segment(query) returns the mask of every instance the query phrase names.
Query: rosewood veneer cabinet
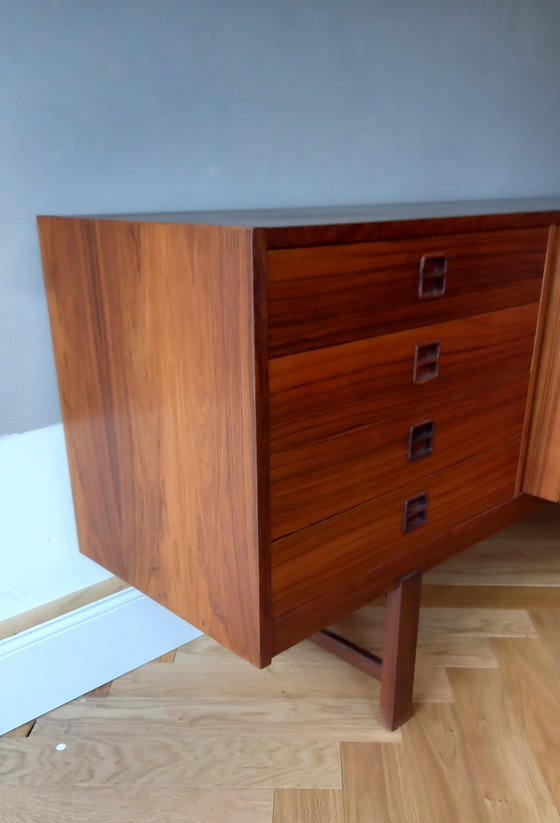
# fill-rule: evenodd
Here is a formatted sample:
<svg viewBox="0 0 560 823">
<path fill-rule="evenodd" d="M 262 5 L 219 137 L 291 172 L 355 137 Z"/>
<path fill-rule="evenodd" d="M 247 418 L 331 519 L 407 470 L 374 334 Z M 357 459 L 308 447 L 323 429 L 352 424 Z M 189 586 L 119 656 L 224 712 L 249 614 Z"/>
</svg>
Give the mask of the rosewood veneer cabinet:
<svg viewBox="0 0 560 823">
<path fill-rule="evenodd" d="M 393 729 L 410 717 L 421 577 L 425 570 L 530 512 L 560 495 L 560 279 L 560 199 L 341 208 L 76 217 L 39 217 L 39 229 L 81 551 L 257 666 L 266 667 L 274 655 L 308 637 L 381 679 L 381 717 Z M 324 628 L 381 594 L 387 594 L 385 641 L 381 660 Z"/>
</svg>

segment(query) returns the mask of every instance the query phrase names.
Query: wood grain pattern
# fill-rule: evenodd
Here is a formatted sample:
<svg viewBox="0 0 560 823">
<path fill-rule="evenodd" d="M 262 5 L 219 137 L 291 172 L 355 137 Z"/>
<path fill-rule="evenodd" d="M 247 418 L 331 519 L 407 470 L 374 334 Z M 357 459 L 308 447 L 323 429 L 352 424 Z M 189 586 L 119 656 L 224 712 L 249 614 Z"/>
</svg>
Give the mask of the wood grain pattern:
<svg viewBox="0 0 560 823">
<path fill-rule="evenodd" d="M 13 737 L 25 738 L 29 736 L 33 730 L 36 722 L 37 721 L 33 720 L 9 731 L 0 736 L 0 740 L 4 738 Z"/>
<path fill-rule="evenodd" d="M 396 586 L 400 578 L 414 568 L 421 568 L 425 571 L 472 545 L 476 540 L 483 540 L 514 522 L 543 508 L 543 502 L 527 495 L 521 495 L 487 511 L 477 517 L 463 523 L 416 549 L 385 564 L 382 569 L 377 568 L 353 578 L 274 621 L 272 642 L 273 654 L 278 654 L 304 638 L 363 606 L 374 598 Z"/>
<path fill-rule="evenodd" d="M 452 607 L 440 604 L 427 604 L 423 594 L 427 587 L 422 585 L 422 607 L 419 631 L 419 644 L 430 643 L 439 635 L 481 637 L 521 637 L 536 636 L 537 632 L 533 621 L 526 612 L 510 604 L 510 608 L 479 607 Z M 379 634 L 384 623 L 384 608 L 379 606 L 366 606 L 337 622 L 335 630 L 350 637 L 359 645 L 367 645 L 367 636 Z M 445 587 L 451 589 L 446 602 L 452 602 L 454 587 Z"/>
<path fill-rule="evenodd" d="M 101 700 L 85 699 L 62 707 L 39 719 L 33 733 L 34 739 L 45 738 L 65 740 L 69 736 L 78 739 L 103 739 L 110 742 L 114 737 L 114 731 L 124 722 L 128 727 L 127 742 L 146 739 L 146 729 L 150 729 L 150 736 L 170 743 L 187 741 L 192 730 L 196 729 L 197 740 L 218 739 L 255 742 L 259 740 L 268 741 L 316 741 L 318 733 L 324 742 L 337 741 L 348 735 L 349 739 L 376 741 L 393 741 L 396 733 L 387 730 L 380 721 L 375 701 L 368 697 L 343 700 L 335 698 L 307 696 L 299 700 L 284 696 L 260 697 L 257 690 L 251 699 L 232 696 L 228 699 L 209 697 L 171 699 L 107 697 Z"/>
<path fill-rule="evenodd" d="M 490 449 L 503 441 L 521 436 L 526 400 L 527 380 L 524 376 L 483 391 L 451 396 L 444 405 L 430 400 L 402 408 L 387 410 L 386 419 L 333 437 L 271 454 L 270 514 L 272 539 L 276 539 L 407 484 L 416 481 Z M 433 450 L 428 456 L 412 461 L 408 460 L 408 435 L 410 426 L 429 419 L 434 425 Z"/>
<path fill-rule="evenodd" d="M 268 249 L 302 247 L 347 243 L 357 243 L 418 237 L 429 237 L 451 234 L 545 227 L 560 223 L 560 200 L 556 198 L 545 198 L 540 200 L 495 200 L 460 202 L 355 206 L 271 210 L 268 215 L 262 214 L 255 219 L 255 212 L 237 222 L 223 213 L 224 225 L 257 225 L 266 227 Z"/>
<path fill-rule="evenodd" d="M 419 708 L 415 715 L 403 729 L 403 745 L 368 745 L 343 742 L 341 749 L 345 809 L 348 823 L 367 823 L 378 820 L 389 823 L 447 823 L 452 820 L 460 820 L 466 823 L 481 823 L 487 819 L 469 750 L 462 739 L 457 720 L 452 707 L 445 704 Z"/>
<path fill-rule="evenodd" d="M 516 493 L 520 494 L 523 490 L 523 481 L 529 440 L 532 412 L 535 395 L 540 355 L 546 324 L 546 313 L 551 281 L 551 261 L 555 235 L 557 230 L 557 226 L 551 225 L 548 229 L 548 236 L 546 252 L 542 276 L 539 303 L 539 307 L 533 349 L 533 354 L 527 392 L 527 398 L 522 437 L 521 456 L 518 468 L 516 487 Z"/>
<path fill-rule="evenodd" d="M 543 336 L 539 354 L 534 396 L 532 405 L 524 476 L 522 480 L 522 489 L 529 493 L 554 502 L 560 501 L 560 303 L 560 231 L 556 230 L 553 235 L 549 260 L 550 272 L 550 285 L 546 295 L 547 304 L 543 324 Z"/>
<path fill-rule="evenodd" d="M 257 377 L 254 324 L 253 245 L 250 231 L 176 225 L 136 224 L 116 221 L 42 218 L 39 224 L 81 551 L 258 665 L 267 662 L 266 623 L 259 591 L 266 574 L 267 556 L 259 540 L 258 440 L 255 392 Z"/>
<path fill-rule="evenodd" d="M 89 698 L 103 698 L 107 697 L 110 691 L 113 681 L 109 681 L 108 683 L 103 684 L 96 688 L 85 694 L 84 697 Z"/>
<path fill-rule="evenodd" d="M 560 602 L 558 602 L 556 607 L 559 611 L 548 610 L 542 611 L 542 606 L 538 606 L 539 611 L 530 611 L 529 615 L 537 631 L 543 645 L 548 652 L 550 659 L 558 674 L 560 674 Z"/>
<path fill-rule="evenodd" d="M 416 654 L 417 669 L 426 677 L 426 669 L 434 667 L 438 670 L 451 667 L 456 668 L 474 667 L 495 668 L 497 664 L 489 639 L 496 636 L 535 636 L 535 630 L 527 616 L 507 619 L 476 617 L 464 617 L 462 622 L 449 610 L 430 610 L 422 609 Z M 383 629 L 384 621 L 366 607 L 335 623 L 331 628 L 371 653 L 381 653 L 383 646 Z"/>
<path fill-rule="evenodd" d="M 176 655 L 176 650 L 171 650 L 171 651 L 153 660 L 152 662 L 157 663 L 174 663 Z"/>
<path fill-rule="evenodd" d="M 412 698 L 414 678 L 422 576 L 417 570 L 399 581 L 399 586 L 387 595 L 383 652 L 383 660 L 381 676 L 380 716 L 383 723 L 389 730 L 397 729 L 410 718 L 413 712 Z"/>
<path fill-rule="evenodd" d="M 332 790 L 279 790 L 274 793 L 274 811 L 272 823 L 345 823 L 342 795 L 342 791 Z"/>
<path fill-rule="evenodd" d="M 427 578 L 430 583 L 442 585 L 485 585 L 489 578 L 499 581 L 500 586 L 525 587 L 543 589 L 543 603 L 547 597 L 545 588 L 560 587 L 560 565 L 558 561 L 558 548 L 560 536 L 560 506 L 541 503 L 541 511 L 480 542 L 467 554 L 450 558 L 433 570 Z M 503 562 L 504 552 L 512 560 L 508 565 Z M 538 504 L 538 498 L 528 498 Z M 548 596 L 554 601 L 554 593 Z"/>
<path fill-rule="evenodd" d="M 449 705 L 421 706 L 403 736 L 407 767 L 413 775 L 414 794 L 418 808 L 420 821 L 441 821 L 457 819 L 474 823 L 485 819 L 483 798 L 477 779 L 471 751 L 462 734 L 455 707 Z"/>
<path fill-rule="evenodd" d="M 112 697 L 131 698 L 159 698 L 164 695 L 175 700 L 196 699 L 231 700 L 233 695 L 240 699 L 252 699 L 257 693 L 261 699 L 270 699 L 355 700 L 376 701 L 380 685 L 367 676 L 318 649 L 310 641 L 305 641 L 277 656 L 266 670 L 258 670 L 206 636 L 202 636 L 179 651 L 171 673 L 170 667 L 151 663 L 114 681 L 111 690 Z M 446 702 L 452 699 L 444 667 L 418 666 L 415 679 L 414 699 L 418 702 L 434 700 Z M 375 645 L 375 629 L 369 637 L 375 647 L 381 648 L 381 641 Z"/>
<path fill-rule="evenodd" d="M 177 786 L 151 787 L 132 786 L 62 786 L 3 788 L 0 792 L 0 817 L 8 823 L 74 823 L 79 820 L 83 823 L 125 823 L 130 820 L 139 823 L 215 823 L 225 821 L 229 823 L 270 823 L 272 817 L 273 789 L 234 789 L 220 788 L 219 793 L 213 788 L 184 788 Z"/>
<path fill-rule="evenodd" d="M 551 610 L 560 609 L 560 586 L 552 587 L 541 586 L 471 585 L 455 585 L 429 584 L 423 586 L 422 597 L 422 605 L 426 607 L 446 608 L 451 606 L 459 608 L 504 610 L 515 609 L 528 609 Z"/>
<path fill-rule="evenodd" d="M 113 786 L 211 788 L 220 791 L 222 787 L 241 788 L 341 788 L 339 742 L 330 741 L 253 739 L 238 740 L 218 735 L 212 738 L 183 735 L 180 740 L 144 734 L 144 738 L 124 739 L 118 737 L 90 736 L 85 738 L 65 736 L 66 750 L 56 750 L 61 738 L 34 737 L 2 740 L 2 759 L 0 763 L 0 795 L 6 786 Z"/>
<path fill-rule="evenodd" d="M 501 446 L 471 460 L 405 487 L 272 543 L 272 600 L 273 614 L 276 618 L 358 576 L 380 567 L 400 555 L 404 555 L 457 525 L 513 497 L 519 447 L 519 440 Z M 408 534 L 402 534 L 403 501 L 421 492 L 427 492 L 430 498 L 427 524 Z"/>
<path fill-rule="evenodd" d="M 426 327 L 354 342 L 335 347 L 274 359 L 270 363 L 270 401 L 271 451 L 277 451 L 306 445 L 360 426 L 386 423 L 389 415 L 414 408 L 419 404 L 445 405 L 454 394 L 471 392 L 474 384 L 479 392 L 496 387 L 501 381 L 528 380 L 539 304 L 530 304 Z M 412 380 L 413 361 L 415 345 L 440 342 L 439 377 L 417 385 Z"/>
<path fill-rule="evenodd" d="M 475 756 L 477 777 L 482 785 L 486 807 L 491 821 L 501 823 L 558 823 L 560 818 L 527 737 L 525 729 L 515 709 L 510 693 L 505 687 L 501 671 L 462 670 L 449 672 L 462 732 Z M 520 643 L 534 641 L 514 641 Z"/>
<path fill-rule="evenodd" d="M 404 753 L 402 745 L 396 744 L 391 745 L 367 746 L 352 742 L 342 742 L 341 747 L 341 757 L 343 773 L 343 793 L 345 816 L 345 823 L 396 823 L 421 823 L 416 811 L 416 802 L 410 787 L 410 780 L 404 760 Z"/>
<path fill-rule="evenodd" d="M 556 804 L 560 807 L 560 695 L 558 687 L 558 676 L 552 664 L 552 660 L 538 640 L 530 639 L 516 641 L 514 645 L 510 639 L 502 638 L 493 641 L 493 647 L 514 703 L 523 720 L 524 728 L 539 765 Z"/>
<path fill-rule="evenodd" d="M 426 238 L 393 242 L 297 248 L 269 252 L 269 348 L 272 356 L 280 356 L 440 322 L 478 313 L 482 304 L 489 311 L 539 301 L 548 232 L 544 229 L 535 229 Z M 448 263 L 445 294 L 438 298 L 418 299 L 420 261 L 424 255 L 446 256 Z"/>
</svg>

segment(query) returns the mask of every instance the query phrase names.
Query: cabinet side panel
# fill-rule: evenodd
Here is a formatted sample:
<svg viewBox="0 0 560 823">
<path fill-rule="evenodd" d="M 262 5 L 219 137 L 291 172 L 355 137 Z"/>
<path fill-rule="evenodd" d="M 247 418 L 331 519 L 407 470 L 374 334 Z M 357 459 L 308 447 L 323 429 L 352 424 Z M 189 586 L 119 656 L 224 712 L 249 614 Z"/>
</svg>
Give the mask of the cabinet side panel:
<svg viewBox="0 0 560 823">
<path fill-rule="evenodd" d="M 560 232 L 557 227 L 551 231 L 546 277 L 548 284 L 543 297 L 546 302 L 544 310 L 543 331 L 532 405 L 522 490 L 530 494 L 555 502 L 560 502 Z"/>
<path fill-rule="evenodd" d="M 252 662 L 267 664 L 261 653 L 260 557 L 259 552 L 252 240 L 250 229 L 54 218 L 40 218 L 39 225 L 81 551 Z"/>
</svg>

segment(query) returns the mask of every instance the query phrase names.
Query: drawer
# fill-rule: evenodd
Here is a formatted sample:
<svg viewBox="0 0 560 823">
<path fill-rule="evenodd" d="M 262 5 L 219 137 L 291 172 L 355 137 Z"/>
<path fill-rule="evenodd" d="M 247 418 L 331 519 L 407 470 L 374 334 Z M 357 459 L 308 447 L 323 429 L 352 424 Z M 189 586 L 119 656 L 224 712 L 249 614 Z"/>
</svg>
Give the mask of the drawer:
<svg viewBox="0 0 560 823">
<path fill-rule="evenodd" d="M 540 228 L 409 239 L 397 241 L 276 250 L 268 252 L 269 292 L 269 353 L 273 356 L 314 349 L 479 313 L 539 301 L 548 233 L 546 229 Z"/>
<path fill-rule="evenodd" d="M 506 443 L 472 459 L 359 506 L 304 530 L 272 542 L 272 614 L 277 618 L 360 575 L 374 570 L 397 557 L 402 556 L 456 526 L 514 497 L 520 446 L 520 440 Z M 420 495 L 427 495 L 428 504 L 426 522 L 421 526 L 422 512 L 410 505 L 410 525 L 418 527 L 407 533 L 403 533 L 404 502 Z"/>
<path fill-rule="evenodd" d="M 455 396 L 445 403 L 421 402 L 412 407 L 399 408 L 397 413 L 387 409 L 376 423 L 310 444 L 271 454 L 271 474 L 270 511 L 272 540 L 294 532 L 405 485 L 423 478 L 490 449 L 505 441 L 521 437 L 525 411 L 528 381 L 525 376 L 493 387 L 481 393 L 475 392 Z"/>
<path fill-rule="evenodd" d="M 538 304 L 531 304 L 444 323 L 275 359 L 269 365 L 271 452 L 305 445 L 386 418 L 388 408 L 396 412 L 399 406 L 413 409 L 420 403 L 447 403 L 452 394 L 483 391 L 505 381 L 528 376 L 531 363 Z M 429 362 L 437 355 L 436 344 L 439 348 L 437 362 Z"/>
</svg>

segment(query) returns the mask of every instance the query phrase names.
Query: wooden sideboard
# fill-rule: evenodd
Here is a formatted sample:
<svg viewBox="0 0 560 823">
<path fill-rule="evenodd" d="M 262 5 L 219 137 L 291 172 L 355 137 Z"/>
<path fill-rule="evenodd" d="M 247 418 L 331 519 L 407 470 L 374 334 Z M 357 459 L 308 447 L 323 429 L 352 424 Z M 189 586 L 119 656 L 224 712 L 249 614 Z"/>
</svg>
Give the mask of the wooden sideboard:
<svg viewBox="0 0 560 823">
<path fill-rule="evenodd" d="M 81 551 L 258 666 L 382 593 L 390 593 L 385 672 L 393 698 L 400 671 L 409 671 L 403 706 L 383 709 L 386 722 L 393 727 L 408 717 L 413 672 L 419 585 L 420 573 L 540 506 L 539 497 L 558 500 L 560 493 L 560 306 L 559 246 L 560 200 L 235 212 L 39 218 L 42 252 Z M 350 658 L 357 652 L 327 633 L 314 639 Z"/>
</svg>

